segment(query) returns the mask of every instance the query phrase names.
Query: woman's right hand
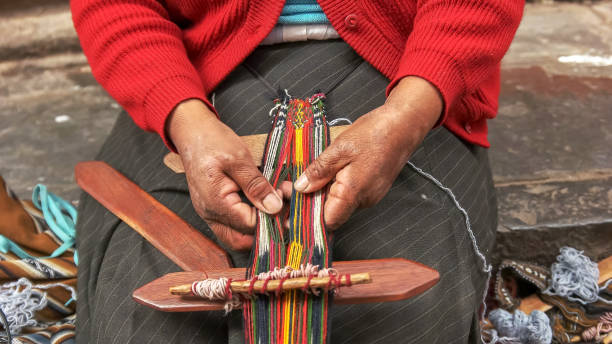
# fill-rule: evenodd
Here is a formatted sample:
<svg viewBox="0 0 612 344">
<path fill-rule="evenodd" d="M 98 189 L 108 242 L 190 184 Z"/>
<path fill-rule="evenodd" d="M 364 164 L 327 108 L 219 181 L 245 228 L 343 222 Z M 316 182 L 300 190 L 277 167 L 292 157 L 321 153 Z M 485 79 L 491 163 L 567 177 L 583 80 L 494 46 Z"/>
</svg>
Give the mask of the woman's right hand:
<svg viewBox="0 0 612 344">
<path fill-rule="evenodd" d="M 281 193 L 275 191 L 254 164 L 252 156 L 244 143 L 232 130 L 219 120 L 211 110 L 200 100 L 192 99 L 183 102 L 176 107 L 168 120 L 166 128 L 169 136 L 181 157 L 184 168 L 193 205 L 196 211 L 209 225 L 219 240 L 233 250 L 247 250 L 253 245 L 253 234 L 256 223 L 256 209 L 241 200 L 239 193 L 241 190 L 253 205 L 264 212 L 271 214 L 278 213 L 282 207 Z"/>
</svg>

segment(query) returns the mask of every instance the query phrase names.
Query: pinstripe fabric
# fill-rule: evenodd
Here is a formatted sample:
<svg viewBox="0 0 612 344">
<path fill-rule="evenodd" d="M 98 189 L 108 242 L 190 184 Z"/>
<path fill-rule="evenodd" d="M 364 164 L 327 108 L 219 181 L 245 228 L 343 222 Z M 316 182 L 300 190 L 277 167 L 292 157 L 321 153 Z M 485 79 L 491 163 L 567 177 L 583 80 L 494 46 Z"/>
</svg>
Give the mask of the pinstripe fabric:
<svg viewBox="0 0 612 344">
<path fill-rule="evenodd" d="M 336 233 L 333 251 L 335 260 L 405 257 L 434 267 L 441 272 L 441 280 L 434 288 L 410 300 L 391 303 L 332 307 L 332 343 L 477 343 L 477 309 L 484 282 L 460 214 L 445 194 L 407 167 L 401 173 L 386 197 L 376 207 L 360 210 Z M 129 228 L 88 196 L 82 195 L 77 243 L 81 260 L 78 279 L 79 292 L 77 326 L 77 343 L 241 343 L 243 338 L 239 313 L 226 318 L 219 312 L 197 313 L 161 313 L 136 304 L 130 296 L 133 289 L 162 275 L 179 269 Z M 272 121 L 267 117 L 273 95 L 254 73 L 260 74 L 273 88 L 287 88 L 295 97 L 302 97 L 333 84 L 351 68 L 355 69 L 328 96 L 329 119 L 344 117 L 354 119 L 382 104 L 387 80 L 340 41 L 285 44 L 258 48 L 244 63 L 250 67 L 240 66 L 215 91 L 215 105 L 224 121 L 240 135 L 267 132 Z M 453 190 L 470 215 L 476 235 L 485 253 L 492 247 L 496 225 L 496 206 L 486 150 L 462 142 L 443 127 L 432 131 L 411 158 L 416 165 L 431 173 Z M 213 234 L 192 208 L 184 176 L 174 174 L 162 165 L 162 157 L 167 151 L 157 136 L 140 131 L 126 115 L 122 114 L 97 158 L 108 162 L 209 237 Z M 235 266 L 245 266 L 248 254 L 231 252 Z"/>
</svg>

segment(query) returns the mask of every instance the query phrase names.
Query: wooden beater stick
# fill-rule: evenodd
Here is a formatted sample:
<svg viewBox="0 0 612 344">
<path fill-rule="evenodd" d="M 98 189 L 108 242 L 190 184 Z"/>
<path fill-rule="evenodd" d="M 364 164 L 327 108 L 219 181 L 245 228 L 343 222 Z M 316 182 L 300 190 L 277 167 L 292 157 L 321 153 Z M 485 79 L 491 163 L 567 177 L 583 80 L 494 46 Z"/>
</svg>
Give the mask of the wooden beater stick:
<svg viewBox="0 0 612 344">
<path fill-rule="evenodd" d="M 248 148 L 253 158 L 254 163 L 258 166 L 260 166 L 263 158 L 267 136 L 267 134 L 259 134 L 257 135 L 242 136 L 240 137 Z M 175 153 L 168 153 L 163 160 L 165 165 L 176 173 L 184 173 L 185 171 L 180 156 Z M 340 126 L 336 126 L 330 127 L 330 137 L 332 141 L 344 131 L 348 128 L 348 125 L 344 125 Z"/>
<path fill-rule="evenodd" d="M 281 287 L 281 291 L 300 289 L 305 287 L 320 288 L 327 288 L 330 284 L 330 277 L 315 277 L 311 278 L 309 283 L 307 277 L 300 277 L 284 280 Z M 350 274 L 348 279 L 346 275 L 339 275 L 337 279 L 338 283 L 332 283 L 333 286 L 348 286 L 350 278 L 350 285 L 364 284 L 373 282 L 369 273 L 357 273 L 355 274 Z M 259 280 L 253 283 L 253 291 L 257 293 L 272 292 L 277 291 L 282 280 L 269 280 L 266 285 L 265 280 Z M 251 281 L 247 280 L 241 281 L 231 281 L 230 288 L 233 293 L 248 293 L 251 285 Z M 176 295 L 192 295 L 192 284 L 183 284 L 185 285 L 174 286 L 169 288 L 171 294 Z"/>
</svg>

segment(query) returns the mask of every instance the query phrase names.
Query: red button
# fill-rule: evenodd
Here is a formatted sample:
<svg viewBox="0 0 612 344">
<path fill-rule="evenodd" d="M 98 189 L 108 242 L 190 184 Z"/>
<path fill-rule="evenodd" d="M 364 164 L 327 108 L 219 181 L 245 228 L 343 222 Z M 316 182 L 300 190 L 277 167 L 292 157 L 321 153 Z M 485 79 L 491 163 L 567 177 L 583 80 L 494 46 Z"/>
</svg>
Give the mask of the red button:
<svg viewBox="0 0 612 344">
<path fill-rule="evenodd" d="M 467 133 L 471 133 L 472 131 L 471 125 L 468 123 L 467 122 L 464 126 L 464 130 L 465 129 Z"/>
<path fill-rule="evenodd" d="M 355 14 L 350 14 L 345 17 L 345 23 L 348 29 L 356 29 L 358 26 L 358 16 Z"/>
</svg>

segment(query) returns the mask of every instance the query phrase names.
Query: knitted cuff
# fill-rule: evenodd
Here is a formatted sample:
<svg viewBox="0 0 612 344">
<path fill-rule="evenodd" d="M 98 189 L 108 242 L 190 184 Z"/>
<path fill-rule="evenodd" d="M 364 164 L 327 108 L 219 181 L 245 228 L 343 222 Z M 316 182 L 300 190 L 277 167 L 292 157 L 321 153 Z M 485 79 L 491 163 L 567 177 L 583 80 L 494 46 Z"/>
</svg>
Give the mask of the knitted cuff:
<svg viewBox="0 0 612 344">
<path fill-rule="evenodd" d="M 166 122 L 170 114 L 178 104 L 185 100 L 192 99 L 198 99 L 203 102 L 219 117 L 211 102 L 207 99 L 200 82 L 192 79 L 191 77 L 182 75 L 171 76 L 161 81 L 149 91 L 144 99 L 143 104 L 147 127 L 159 134 L 165 144 L 171 151 L 176 152 L 176 149 L 167 135 L 166 129 Z"/>
<path fill-rule="evenodd" d="M 386 92 L 387 96 L 399 81 L 403 78 L 409 76 L 415 76 L 420 77 L 426 80 L 436 87 L 442 96 L 444 104 L 442 113 L 436 127 L 444 124 L 448 116 L 449 110 L 455 102 L 465 90 L 465 84 L 461 70 L 455 60 L 449 55 L 433 50 L 419 49 L 421 50 L 408 50 L 404 53 L 397 72 L 395 76 L 388 86 Z"/>
</svg>

